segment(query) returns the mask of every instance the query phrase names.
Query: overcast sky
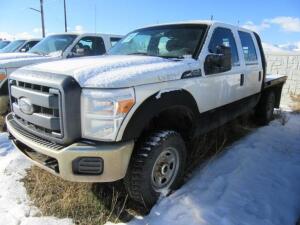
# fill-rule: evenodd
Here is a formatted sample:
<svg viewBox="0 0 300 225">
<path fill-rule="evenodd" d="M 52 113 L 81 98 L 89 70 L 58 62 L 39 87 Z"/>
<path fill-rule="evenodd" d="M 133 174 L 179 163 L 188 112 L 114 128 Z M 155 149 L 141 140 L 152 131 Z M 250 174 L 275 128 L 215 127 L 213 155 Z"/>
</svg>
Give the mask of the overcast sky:
<svg viewBox="0 0 300 225">
<path fill-rule="evenodd" d="M 237 24 L 256 30 L 260 33 L 264 42 L 275 44 L 283 44 L 300 42 L 300 0 L 250 0 L 246 1 L 236 0 L 209 0 L 205 1 L 199 0 L 122 0 L 67 0 L 68 26 L 70 31 L 112 33 L 119 34 L 125 34 L 136 28 L 151 24 L 176 21 L 199 19 L 210 19 L 212 14 L 214 19 L 219 21 Z M 29 7 L 39 8 L 39 0 L 0 0 L 0 38 L 5 37 L 9 38 L 16 37 L 40 37 L 40 17 L 38 13 L 29 9 Z M 64 32 L 63 0 L 44 0 L 45 20 L 47 34 L 60 32 Z"/>
</svg>

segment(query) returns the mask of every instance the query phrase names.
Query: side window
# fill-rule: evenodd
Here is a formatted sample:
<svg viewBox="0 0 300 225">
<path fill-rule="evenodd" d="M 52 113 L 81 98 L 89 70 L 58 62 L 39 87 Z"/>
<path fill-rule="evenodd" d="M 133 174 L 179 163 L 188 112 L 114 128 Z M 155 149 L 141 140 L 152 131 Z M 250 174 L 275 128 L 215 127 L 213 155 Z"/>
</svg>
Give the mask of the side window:
<svg viewBox="0 0 300 225">
<path fill-rule="evenodd" d="M 75 55 L 73 56 L 92 56 L 101 55 L 106 53 L 105 45 L 103 39 L 100 37 L 85 37 L 78 41 L 78 42 L 72 51 Z"/>
<path fill-rule="evenodd" d="M 111 46 L 113 47 L 117 42 L 121 40 L 121 38 L 112 37 L 111 39 L 110 37 Z"/>
<path fill-rule="evenodd" d="M 38 41 L 30 41 L 26 43 L 20 50 L 20 52 L 25 52 L 29 51 L 32 47 L 38 43 Z"/>
<path fill-rule="evenodd" d="M 243 50 L 244 57 L 246 65 L 255 64 L 257 64 L 257 55 L 255 47 L 251 34 L 246 32 L 240 31 L 238 31 L 241 42 Z"/>
<path fill-rule="evenodd" d="M 218 54 L 218 50 L 222 45 L 228 47 L 230 47 L 231 51 L 231 58 L 232 66 L 239 66 L 239 60 L 237 48 L 235 40 L 233 34 L 231 30 L 227 28 L 221 28 L 219 27 L 214 30 L 208 49 L 210 53 Z"/>
</svg>

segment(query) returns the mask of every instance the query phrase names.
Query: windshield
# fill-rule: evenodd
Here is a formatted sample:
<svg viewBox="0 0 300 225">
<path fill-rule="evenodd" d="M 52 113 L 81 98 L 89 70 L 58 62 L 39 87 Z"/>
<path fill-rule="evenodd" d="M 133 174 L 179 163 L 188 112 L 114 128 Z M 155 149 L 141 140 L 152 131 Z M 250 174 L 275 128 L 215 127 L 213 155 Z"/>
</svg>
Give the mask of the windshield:
<svg viewBox="0 0 300 225">
<path fill-rule="evenodd" d="M 73 42 L 77 36 L 78 35 L 53 35 L 47 37 L 41 41 L 32 48 L 29 51 L 29 52 L 38 54 L 43 55 L 49 55 L 50 53 L 59 52 L 63 52 L 69 45 L 73 43 Z"/>
<path fill-rule="evenodd" d="M 0 41 L 0 49 L 1 49 L 8 45 L 10 42 L 6 41 Z"/>
<path fill-rule="evenodd" d="M 7 45 L 7 46 L 0 50 L 0 52 L 8 53 L 17 51 L 25 42 L 25 40 L 16 40 L 18 41 L 14 41 Z"/>
<path fill-rule="evenodd" d="M 155 56 L 167 58 L 182 58 L 186 56 L 192 57 L 195 53 L 197 47 L 202 39 L 205 32 L 206 27 L 198 25 L 174 25 L 170 26 L 166 26 L 156 27 L 147 28 L 135 31 L 129 34 L 109 50 L 109 54 L 114 55 L 140 55 Z"/>
</svg>

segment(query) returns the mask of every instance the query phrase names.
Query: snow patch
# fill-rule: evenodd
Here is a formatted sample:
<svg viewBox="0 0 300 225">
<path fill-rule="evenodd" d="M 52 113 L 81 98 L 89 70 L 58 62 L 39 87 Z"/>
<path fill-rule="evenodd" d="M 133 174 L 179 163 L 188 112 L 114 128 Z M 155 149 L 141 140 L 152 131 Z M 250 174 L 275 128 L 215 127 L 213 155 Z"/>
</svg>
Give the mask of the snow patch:
<svg viewBox="0 0 300 225">
<path fill-rule="evenodd" d="M 157 95 L 156 94 L 156 99 L 160 99 L 162 95 L 162 94 L 171 92 L 180 90 L 180 91 L 183 89 L 173 88 L 168 88 L 170 89 L 166 89 L 159 91 Z"/>
<path fill-rule="evenodd" d="M 143 218 L 136 218 L 127 225 L 143 225 L 147 224 L 156 225 L 166 224 L 179 225 L 227 225 L 231 224 L 248 225 L 272 225 L 295 224 L 300 214 L 300 115 L 288 114 L 290 121 L 283 127 L 279 121 L 273 121 L 270 126 L 262 127 L 225 150 L 223 154 L 196 170 L 191 180 L 180 189 L 168 197 L 163 199 L 152 209 L 150 214 Z"/>
<path fill-rule="evenodd" d="M 61 220 L 53 217 L 36 217 L 39 212 L 37 208 L 32 205 L 27 196 L 26 191 L 23 184 L 20 180 L 26 175 L 26 169 L 30 168 L 31 164 L 28 159 L 27 159 L 16 150 L 8 139 L 8 135 L 5 133 L 0 133 L 0 217 L 1 219 L 0 224 L 7 225 L 36 225 L 40 224 L 51 225 L 71 225 L 72 221 L 69 219 L 65 219 Z"/>
</svg>

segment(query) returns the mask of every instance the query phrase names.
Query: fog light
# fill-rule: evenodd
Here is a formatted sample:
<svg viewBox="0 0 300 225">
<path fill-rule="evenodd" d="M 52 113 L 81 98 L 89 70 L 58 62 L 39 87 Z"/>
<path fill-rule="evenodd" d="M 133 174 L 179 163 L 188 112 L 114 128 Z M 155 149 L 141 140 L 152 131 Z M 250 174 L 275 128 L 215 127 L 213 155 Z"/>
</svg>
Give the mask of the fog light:
<svg viewBox="0 0 300 225">
<path fill-rule="evenodd" d="M 73 174 L 84 175 L 100 175 L 103 173 L 103 169 L 104 163 L 102 158 L 94 157 L 82 157 L 75 159 L 72 163 Z"/>
</svg>

